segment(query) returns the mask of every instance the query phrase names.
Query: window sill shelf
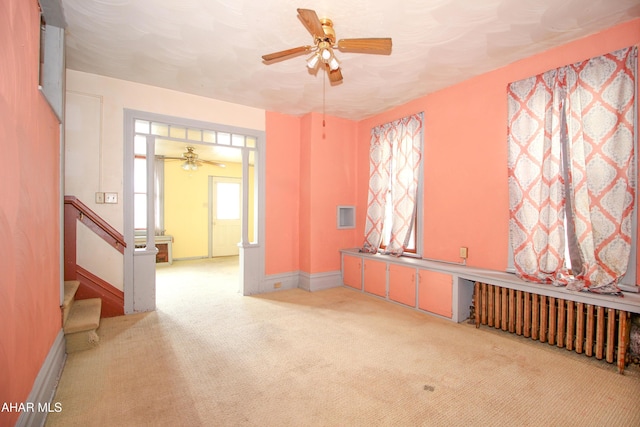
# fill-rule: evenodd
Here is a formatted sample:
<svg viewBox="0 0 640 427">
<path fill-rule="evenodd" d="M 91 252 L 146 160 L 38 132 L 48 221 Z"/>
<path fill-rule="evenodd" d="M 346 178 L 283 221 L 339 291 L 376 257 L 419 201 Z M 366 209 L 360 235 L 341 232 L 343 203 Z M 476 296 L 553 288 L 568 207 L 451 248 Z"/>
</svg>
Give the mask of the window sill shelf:
<svg viewBox="0 0 640 427">
<path fill-rule="evenodd" d="M 401 265 L 450 274 L 455 278 L 475 282 L 480 282 L 526 292 L 531 292 L 542 295 L 611 308 L 640 314 L 640 293 L 623 292 L 623 297 L 596 294 L 585 292 L 572 291 L 565 288 L 531 283 L 518 278 L 516 274 L 443 262 L 409 257 L 396 257 L 388 255 L 363 253 L 356 248 L 340 250 L 342 254 L 381 261 L 391 264 Z"/>
</svg>

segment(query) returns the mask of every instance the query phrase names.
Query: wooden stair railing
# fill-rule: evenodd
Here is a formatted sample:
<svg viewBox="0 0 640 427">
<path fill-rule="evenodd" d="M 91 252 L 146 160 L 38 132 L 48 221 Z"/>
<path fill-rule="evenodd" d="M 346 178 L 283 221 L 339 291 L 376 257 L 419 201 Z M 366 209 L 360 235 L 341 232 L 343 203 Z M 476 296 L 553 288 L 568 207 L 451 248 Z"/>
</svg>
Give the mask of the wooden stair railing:
<svg viewBox="0 0 640 427">
<path fill-rule="evenodd" d="M 102 298 L 102 317 L 111 317 L 124 314 L 124 293 L 100 278 L 91 274 L 83 268 L 77 265 L 77 247 L 77 221 L 81 222 L 110 245 L 123 254 L 126 246 L 123 235 L 110 225 L 96 213 L 74 196 L 64 196 L 64 225 L 65 229 L 64 242 L 64 255 L 65 261 L 64 280 L 77 280 L 81 283 L 77 293 L 78 299 L 95 298 Z"/>
</svg>

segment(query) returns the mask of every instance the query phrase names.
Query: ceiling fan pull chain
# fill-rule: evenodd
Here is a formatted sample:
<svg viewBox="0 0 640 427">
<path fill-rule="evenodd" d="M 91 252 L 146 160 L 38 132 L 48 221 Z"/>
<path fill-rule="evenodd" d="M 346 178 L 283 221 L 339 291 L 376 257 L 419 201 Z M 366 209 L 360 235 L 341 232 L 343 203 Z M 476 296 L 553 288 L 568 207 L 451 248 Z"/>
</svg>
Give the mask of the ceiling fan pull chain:
<svg viewBox="0 0 640 427">
<path fill-rule="evenodd" d="M 323 129 L 325 126 L 325 115 L 326 107 L 325 109 L 326 103 L 326 79 L 322 78 L 323 84 L 323 120 L 322 125 L 323 123 Z"/>
</svg>

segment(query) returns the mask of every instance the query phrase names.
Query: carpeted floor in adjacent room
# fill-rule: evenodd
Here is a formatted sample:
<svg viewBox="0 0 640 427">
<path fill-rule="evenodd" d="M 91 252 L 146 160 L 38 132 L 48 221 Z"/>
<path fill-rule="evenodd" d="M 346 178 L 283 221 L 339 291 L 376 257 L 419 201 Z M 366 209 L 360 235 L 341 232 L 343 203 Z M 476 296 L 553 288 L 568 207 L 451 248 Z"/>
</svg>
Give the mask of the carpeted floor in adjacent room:
<svg viewBox="0 0 640 427">
<path fill-rule="evenodd" d="M 640 370 L 630 365 L 622 376 L 614 366 L 539 342 L 461 323 L 453 323 L 346 288 L 337 288 L 311 293 L 296 289 L 243 298 L 238 292 L 237 257 L 217 260 L 181 261 L 157 269 L 157 311 L 102 320 L 99 332 L 101 339 L 98 348 L 69 355 L 53 402 L 61 402 L 62 412 L 49 414 L 47 426 L 552 426 L 640 426 Z"/>
</svg>

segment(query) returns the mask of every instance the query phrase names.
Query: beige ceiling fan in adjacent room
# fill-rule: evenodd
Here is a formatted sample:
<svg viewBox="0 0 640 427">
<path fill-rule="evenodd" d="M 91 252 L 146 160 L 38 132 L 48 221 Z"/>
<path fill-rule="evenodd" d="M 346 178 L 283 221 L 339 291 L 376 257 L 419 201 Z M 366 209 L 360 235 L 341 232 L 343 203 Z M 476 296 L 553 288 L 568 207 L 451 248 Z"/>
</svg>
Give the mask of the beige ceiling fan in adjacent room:
<svg viewBox="0 0 640 427">
<path fill-rule="evenodd" d="M 200 159 L 197 153 L 195 153 L 195 148 L 191 146 L 187 146 L 186 149 L 187 151 L 183 153 L 181 157 L 163 156 L 164 159 L 169 160 L 178 160 L 182 161 L 181 168 L 187 171 L 193 170 L 194 171 L 198 169 L 202 164 L 208 164 L 220 167 L 226 167 L 226 165 L 222 163 L 208 160 Z"/>
<path fill-rule="evenodd" d="M 391 38 L 361 38 L 341 39 L 336 42 L 336 36 L 333 26 L 333 22 L 327 18 L 319 19 L 314 10 L 298 8 L 297 11 L 300 19 L 313 37 L 314 44 L 297 47 L 261 56 L 266 64 L 305 53 L 312 52 L 311 56 L 307 59 L 307 66 L 311 69 L 316 69 L 320 66 L 326 70 L 331 83 L 340 83 L 343 78 L 339 62 L 334 51 L 336 49 L 342 52 L 348 52 L 378 54 L 391 54 L 392 42 Z"/>
</svg>

